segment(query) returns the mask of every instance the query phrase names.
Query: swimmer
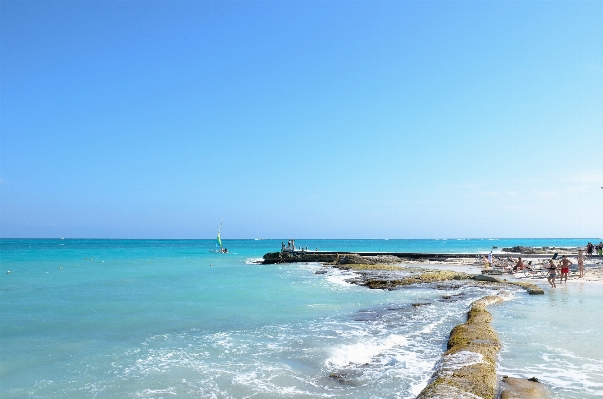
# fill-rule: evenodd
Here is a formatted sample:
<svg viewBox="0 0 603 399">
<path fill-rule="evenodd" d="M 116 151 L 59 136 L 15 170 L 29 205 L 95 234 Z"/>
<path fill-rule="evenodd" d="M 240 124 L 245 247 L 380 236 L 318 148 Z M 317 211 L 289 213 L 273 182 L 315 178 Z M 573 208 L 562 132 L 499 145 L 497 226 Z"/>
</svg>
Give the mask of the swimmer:
<svg viewBox="0 0 603 399">
<path fill-rule="evenodd" d="M 11 271 L 9 270 L 5 273 L 7 274 L 11 274 Z"/>
</svg>

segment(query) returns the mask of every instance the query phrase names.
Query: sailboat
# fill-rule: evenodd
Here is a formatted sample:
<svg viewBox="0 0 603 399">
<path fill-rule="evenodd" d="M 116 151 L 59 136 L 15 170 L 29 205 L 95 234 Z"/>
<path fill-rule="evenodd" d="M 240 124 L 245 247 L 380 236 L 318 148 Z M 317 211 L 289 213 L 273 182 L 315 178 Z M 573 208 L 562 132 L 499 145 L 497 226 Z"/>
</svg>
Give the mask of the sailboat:
<svg viewBox="0 0 603 399">
<path fill-rule="evenodd" d="M 218 231 L 217 238 L 217 242 L 219 245 L 220 249 L 218 250 L 213 250 L 210 252 L 228 253 L 228 249 L 227 248 L 223 248 L 222 244 L 221 235 L 221 231 L 223 219 L 222 220 Z"/>
</svg>

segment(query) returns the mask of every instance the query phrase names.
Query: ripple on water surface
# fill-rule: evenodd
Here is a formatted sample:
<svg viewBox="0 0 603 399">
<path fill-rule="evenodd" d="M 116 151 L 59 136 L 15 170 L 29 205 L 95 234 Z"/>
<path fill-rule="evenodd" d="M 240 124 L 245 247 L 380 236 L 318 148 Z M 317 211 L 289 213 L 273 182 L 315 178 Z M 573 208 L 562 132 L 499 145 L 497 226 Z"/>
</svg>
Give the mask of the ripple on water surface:
<svg viewBox="0 0 603 399">
<path fill-rule="evenodd" d="M 603 300 L 602 284 L 569 283 L 556 289 L 547 290 L 544 296 L 532 297 L 524 301 L 514 301 L 503 307 L 492 307 L 494 318 L 493 325 L 499 333 L 503 346 L 500 364 L 501 373 L 517 377 L 528 378 L 535 376 L 551 388 L 556 398 L 579 399 L 599 398 L 603 396 L 603 346 L 601 336 L 603 329 L 603 318 L 598 316 L 600 312 L 600 304 Z"/>
</svg>

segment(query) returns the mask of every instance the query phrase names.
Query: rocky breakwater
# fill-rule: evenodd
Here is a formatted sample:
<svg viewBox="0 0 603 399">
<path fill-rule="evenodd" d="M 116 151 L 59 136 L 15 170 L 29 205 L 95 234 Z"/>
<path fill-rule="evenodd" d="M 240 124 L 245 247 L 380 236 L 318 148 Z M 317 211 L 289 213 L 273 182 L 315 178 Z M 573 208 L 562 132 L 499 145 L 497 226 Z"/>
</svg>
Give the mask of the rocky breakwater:
<svg viewBox="0 0 603 399">
<path fill-rule="evenodd" d="M 517 246 L 513 246 L 515 247 L 502 248 L 503 253 L 504 252 L 514 253 L 525 254 L 543 254 L 547 252 L 544 249 L 531 247 Z"/>
<path fill-rule="evenodd" d="M 569 255 L 577 253 L 578 248 L 568 247 L 561 248 L 551 247 L 534 247 L 516 246 L 509 247 L 501 248 L 503 252 L 526 256 L 535 257 L 547 257 L 551 256 L 555 253 L 558 253 L 560 255 Z"/>
<path fill-rule="evenodd" d="M 544 290 L 540 287 L 534 284 L 525 282 L 508 281 L 505 279 L 498 278 L 487 274 L 483 274 L 479 275 L 476 275 L 472 278 L 477 281 L 481 281 L 513 285 L 518 286 L 523 288 L 531 295 L 544 295 Z"/>
<path fill-rule="evenodd" d="M 496 361 L 501 345 L 497 335 L 491 324 L 492 316 L 486 309 L 487 306 L 503 301 L 504 290 L 497 295 L 487 296 L 472 303 L 467 315 L 467 321 L 453 328 L 450 334 L 446 351 L 436 366 L 435 371 L 427 386 L 416 399 L 496 399 L 540 399 L 549 397 L 547 389 L 534 378 L 527 380 L 505 377 L 501 380 L 497 377 Z M 530 283 L 509 281 L 489 275 L 474 275 L 461 272 L 444 270 L 435 270 L 397 265 L 367 264 L 332 264 L 325 267 L 333 267 L 354 272 L 355 276 L 347 280 L 350 283 L 377 289 L 391 290 L 418 284 L 436 284 L 447 281 L 464 280 L 464 284 L 486 284 L 499 287 L 502 291 L 505 286 L 518 286 L 524 288 L 531 295 L 545 294 L 542 288 Z M 412 306 L 423 305 L 419 303 Z"/>
<path fill-rule="evenodd" d="M 472 303 L 467 314 L 467 321 L 453 328 L 450 334 L 446 351 L 436 366 L 436 370 L 425 389 L 420 393 L 417 399 L 481 399 L 541 399 L 550 397 L 546 388 L 535 379 L 526 380 L 507 377 L 503 377 L 502 381 L 497 377 L 496 360 L 502 346 L 491 323 L 493 316 L 486 310 L 487 306 L 503 301 L 504 290 L 498 295 L 487 296 Z M 346 281 L 355 284 L 365 286 L 372 289 L 382 289 L 391 290 L 411 285 L 459 280 L 465 280 L 465 284 L 489 284 L 500 287 L 517 286 L 524 288 L 531 295 L 545 294 L 542 288 L 530 283 L 509 281 L 484 274 L 474 275 L 461 272 L 442 270 L 432 270 L 414 267 L 407 267 L 396 265 L 334 264 L 329 267 L 354 271 L 356 276 Z"/>
<path fill-rule="evenodd" d="M 531 283 L 510 281 L 492 276 L 481 274 L 477 275 L 456 271 L 427 269 L 423 268 L 392 265 L 372 264 L 351 263 L 349 264 L 332 264 L 330 267 L 346 270 L 350 270 L 356 273 L 356 276 L 345 281 L 350 283 L 374 289 L 379 289 L 392 290 L 411 285 L 429 283 L 437 283 L 456 280 L 457 281 L 464 280 L 465 282 L 474 281 L 483 284 L 492 284 L 500 286 L 517 286 L 523 288 L 531 295 L 544 295 L 544 290 L 540 287 Z"/>
<path fill-rule="evenodd" d="M 427 386 L 419 395 L 417 399 L 454 398 L 471 398 L 496 399 L 498 383 L 496 371 L 496 359 L 501 347 L 498 337 L 491 325 L 492 317 L 485 307 L 503 300 L 500 296 L 487 296 L 473 303 L 468 313 L 467 321 L 457 326 L 452 330 L 448 341 L 447 350 L 438 364 L 435 372 Z"/>
<path fill-rule="evenodd" d="M 334 265 L 339 264 L 343 265 L 350 264 L 375 264 L 379 263 L 384 264 L 398 263 L 402 260 L 395 256 L 390 255 L 368 256 L 364 256 L 354 253 L 329 253 L 298 251 L 284 251 L 268 253 L 263 256 L 263 264 L 291 263 L 306 262 L 315 262 Z"/>
<path fill-rule="evenodd" d="M 534 377 L 529 379 L 522 379 L 503 376 L 502 380 L 498 379 L 496 371 L 496 358 L 501 348 L 501 344 L 495 331 L 491 325 L 492 315 L 486 310 L 487 306 L 503 301 L 502 297 L 495 295 L 485 297 L 472 303 L 465 323 L 458 325 L 451 331 L 447 346 L 447 350 L 438 363 L 435 371 L 427 386 L 416 399 L 456 398 L 460 399 L 471 398 L 494 399 L 543 399 L 550 398 L 550 391 Z"/>
<path fill-rule="evenodd" d="M 294 252 L 285 251 L 281 252 L 276 252 L 268 253 L 263 256 L 263 264 L 291 263 L 302 262 L 309 262 L 332 263 L 338 260 L 338 254 L 327 254 L 311 252 Z"/>
<path fill-rule="evenodd" d="M 363 278 L 352 281 L 356 284 L 366 286 L 372 289 L 383 289 L 392 290 L 398 287 L 426 283 L 434 283 L 455 280 L 468 280 L 474 277 L 473 275 L 461 272 L 442 270 L 429 270 L 416 272 L 417 268 L 400 268 L 400 270 L 410 272 L 410 273 L 400 278 L 384 278 L 381 276 L 365 273 Z M 356 268 L 353 268 L 356 272 L 360 271 Z"/>
</svg>

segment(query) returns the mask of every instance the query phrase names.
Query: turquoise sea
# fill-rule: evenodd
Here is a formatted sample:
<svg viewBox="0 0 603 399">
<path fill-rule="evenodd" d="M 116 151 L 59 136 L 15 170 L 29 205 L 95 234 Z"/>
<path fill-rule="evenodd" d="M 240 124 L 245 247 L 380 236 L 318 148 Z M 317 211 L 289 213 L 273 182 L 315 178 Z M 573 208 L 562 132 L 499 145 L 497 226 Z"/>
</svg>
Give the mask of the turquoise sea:
<svg viewBox="0 0 603 399">
<path fill-rule="evenodd" d="M 489 289 L 450 285 L 446 290 L 427 286 L 388 291 L 371 290 L 344 282 L 350 275 L 343 271 L 315 274 L 320 264 L 259 265 L 255 262 L 265 253 L 280 250 L 282 240 L 223 240 L 230 254 L 215 254 L 215 240 L 1 239 L 0 244 L 0 398 L 319 398 L 414 398 L 426 384 L 445 346 L 451 327 L 463 321 L 470 302 L 489 293 Z M 572 283 L 553 291 L 545 287 L 545 296 L 530 297 L 523 291 L 512 291 L 507 302 L 490 307 L 503 344 L 499 367 L 503 374 L 525 377 L 536 376 L 552 388 L 556 398 L 594 398 L 603 396 L 603 318 L 600 308 L 603 301 L 603 284 Z M 474 253 L 513 245 L 575 247 L 600 238 L 584 239 L 296 240 L 297 246 L 323 250 Z"/>
</svg>

